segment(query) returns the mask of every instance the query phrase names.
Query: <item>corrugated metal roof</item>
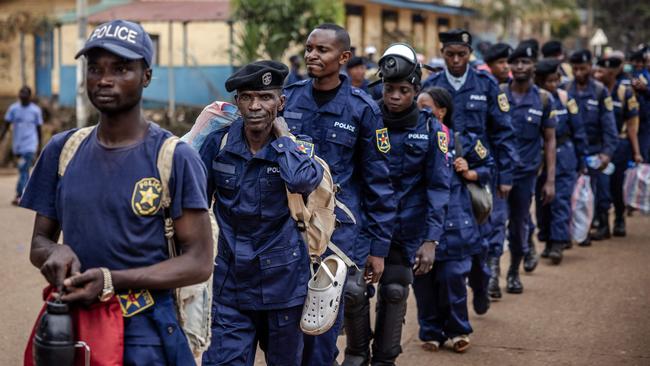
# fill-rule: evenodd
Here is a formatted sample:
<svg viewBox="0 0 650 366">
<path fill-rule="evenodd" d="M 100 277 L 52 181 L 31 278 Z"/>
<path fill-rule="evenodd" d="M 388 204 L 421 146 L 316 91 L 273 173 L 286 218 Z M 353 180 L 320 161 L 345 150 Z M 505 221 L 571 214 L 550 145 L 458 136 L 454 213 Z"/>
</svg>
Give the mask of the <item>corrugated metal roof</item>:
<svg viewBox="0 0 650 366">
<path fill-rule="evenodd" d="M 116 19 L 126 19 L 137 22 L 150 21 L 224 21 L 228 19 L 230 15 L 229 10 L 229 0 L 191 1 L 159 1 L 139 1 L 127 4 L 115 6 L 93 14 L 89 16 L 89 22 L 94 23 L 100 23 L 110 21 Z"/>
<path fill-rule="evenodd" d="M 432 2 L 423 2 L 403 0 L 369 0 L 372 3 L 406 9 L 426 11 L 442 14 L 452 15 L 471 16 L 476 15 L 476 12 L 472 9 L 467 8 L 436 4 Z"/>
</svg>

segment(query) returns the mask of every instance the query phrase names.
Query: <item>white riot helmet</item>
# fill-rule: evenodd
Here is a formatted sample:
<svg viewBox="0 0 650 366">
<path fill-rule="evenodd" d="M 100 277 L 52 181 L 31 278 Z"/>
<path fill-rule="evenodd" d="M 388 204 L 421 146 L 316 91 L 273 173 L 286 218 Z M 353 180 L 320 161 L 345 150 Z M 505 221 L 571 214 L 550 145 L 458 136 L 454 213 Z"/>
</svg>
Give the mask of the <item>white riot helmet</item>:
<svg viewBox="0 0 650 366">
<path fill-rule="evenodd" d="M 397 81 L 406 81 L 414 85 L 419 85 L 422 73 L 422 66 L 417 59 L 417 54 L 413 48 L 409 45 L 404 43 L 396 43 L 389 46 L 379 60 L 378 65 L 379 71 L 378 73 L 381 80 L 390 82 Z"/>
</svg>

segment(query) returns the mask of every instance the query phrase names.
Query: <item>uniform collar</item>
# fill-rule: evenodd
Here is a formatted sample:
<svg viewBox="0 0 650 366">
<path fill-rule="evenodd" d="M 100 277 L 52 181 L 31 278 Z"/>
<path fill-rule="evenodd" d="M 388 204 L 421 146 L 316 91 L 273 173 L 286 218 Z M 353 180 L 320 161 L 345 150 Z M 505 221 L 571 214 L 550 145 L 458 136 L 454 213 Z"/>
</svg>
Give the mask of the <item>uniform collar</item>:
<svg viewBox="0 0 650 366">
<path fill-rule="evenodd" d="M 455 90 L 460 91 L 462 88 L 466 83 L 468 76 L 470 67 L 468 64 L 465 73 L 460 77 L 453 76 L 448 70 L 447 68 L 444 69 L 445 75 L 448 82 L 454 89 Z"/>
<path fill-rule="evenodd" d="M 273 154 L 271 143 L 274 139 L 273 137 L 254 157 L 253 155 L 248 147 L 243 130 L 244 126 L 244 122 L 242 117 L 240 117 L 234 122 L 233 122 L 229 129 L 227 141 L 224 150 L 248 160 L 254 159 L 261 159 L 271 161 L 275 161 L 275 154 Z"/>
<path fill-rule="evenodd" d="M 341 81 L 340 88 L 334 99 L 319 108 L 314 101 L 313 92 L 313 79 L 311 79 L 306 83 L 307 91 L 300 94 L 296 101 L 293 105 L 311 111 L 316 111 L 340 116 L 349 102 L 349 97 L 351 93 L 351 85 L 348 76 L 343 74 L 338 74 Z"/>
<path fill-rule="evenodd" d="M 524 106 L 533 105 L 536 101 L 534 99 L 535 95 L 539 95 L 539 91 L 537 85 L 533 84 L 522 98 L 519 103 L 515 103 L 515 99 L 509 83 L 506 89 L 506 93 L 510 102 L 514 106 Z"/>
</svg>

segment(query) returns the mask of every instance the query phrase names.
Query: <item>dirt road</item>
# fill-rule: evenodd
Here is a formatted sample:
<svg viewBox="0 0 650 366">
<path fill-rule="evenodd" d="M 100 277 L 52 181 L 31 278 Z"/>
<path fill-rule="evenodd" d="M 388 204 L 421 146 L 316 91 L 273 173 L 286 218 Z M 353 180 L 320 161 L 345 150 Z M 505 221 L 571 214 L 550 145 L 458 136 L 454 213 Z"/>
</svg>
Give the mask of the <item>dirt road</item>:
<svg viewBox="0 0 650 366">
<path fill-rule="evenodd" d="M 525 291 L 523 295 L 505 295 L 501 301 L 493 304 L 487 315 L 479 317 L 472 314 L 471 320 L 474 331 L 471 350 L 460 356 L 447 349 L 434 354 L 422 351 L 417 335 L 417 325 L 414 300 L 411 295 L 403 338 L 403 353 L 398 360 L 398 365 L 499 365 L 604 365 L 650 365 L 650 218 L 637 215 L 628 221 L 628 237 L 595 243 L 591 248 L 574 248 L 566 253 L 565 261 L 558 268 L 543 262 L 533 274 L 523 276 Z M 10 206 L 15 180 L 14 176 L 0 176 L 0 246 L 4 254 L 0 257 L 0 323 L 3 329 L 0 335 L 0 365 L 19 365 L 30 328 L 41 305 L 40 292 L 45 283 L 39 273 L 29 262 L 29 244 L 34 216 L 31 212 Z M 507 254 L 503 258 L 502 266 L 506 266 Z M 344 336 L 338 342 L 344 345 Z"/>
</svg>

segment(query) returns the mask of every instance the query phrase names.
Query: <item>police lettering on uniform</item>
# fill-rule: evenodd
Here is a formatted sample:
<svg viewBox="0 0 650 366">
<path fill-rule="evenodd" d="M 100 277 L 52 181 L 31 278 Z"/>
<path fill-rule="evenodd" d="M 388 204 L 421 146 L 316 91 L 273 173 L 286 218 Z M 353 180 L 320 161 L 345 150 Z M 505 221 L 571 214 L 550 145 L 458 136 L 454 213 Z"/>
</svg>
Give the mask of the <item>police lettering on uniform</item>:
<svg viewBox="0 0 650 366">
<path fill-rule="evenodd" d="M 379 61 L 379 73 L 383 87 L 383 99 L 380 103 L 384 124 L 391 138 L 391 151 L 389 155 L 390 175 L 397 204 L 397 212 L 384 272 L 379 284 L 374 336 L 371 330 L 369 300 L 366 296 L 361 310 L 352 314 L 355 318 L 345 322 L 347 341 L 344 365 L 393 364 L 401 351 L 400 343 L 410 285 L 413 281 L 413 264 L 416 276 L 429 272 L 432 268 L 437 244 L 441 237 L 449 194 L 450 169 L 447 158 L 449 135 L 439 121 L 435 119 L 430 110 L 419 111 L 415 102 L 415 97 L 419 91 L 422 71 L 414 50 L 408 44 L 394 44 L 389 47 Z M 370 358 L 370 342 L 372 338 L 372 356 Z"/>
<path fill-rule="evenodd" d="M 283 119 L 277 117 L 284 107 L 285 99 L 281 89 L 288 70 L 283 64 L 272 61 L 259 61 L 244 66 L 226 81 L 226 90 L 237 92 L 235 100 L 242 117 L 230 125 L 208 135 L 199 155 L 209 170 L 207 193 L 215 201 L 214 210 L 220 230 L 217 257 L 215 261 L 212 339 L 211 347 L 203 358 L 203 365 L 249 365 L 254 361 L 257 343 L 264 350 L 267 362 L 272 365 L 300 365 L 303 345 L 303 335 L 299 327 L 310 272 L 307 247 L 296 224 L 291 217 L 288 205 L 287 192 L 309 195 L 319 184 L 323 175 L 323 167 L 313 159 L 313 148 L 309 151 L 300 148 Z"/>
<path fill-rule="evenodd" d="M 513 188 L 507 200 L 508 220 L 508 238 L 511 261 L 507 274 L 507 293 L 523 293 L 523 286 L 519 277 L 519 268 L 525 256 L 530 250 L 528 246 L 530 209 L 538 171 L 542 163 L 542 148 L 544 152 L 544 166 L 548 174 L 540 191 L 541 205 L 549 205 L 555 195 L 555 132 L 556 120 L 553 114 L 554 99 L 550 93 L 535 86 L 533 81 L 535 64 L 538 52 L 536 42 L 522 41 L 510 56 L 508 60 L 513 73 L 513 80 L 502 87 L 508 98 L 511 108 L 512 122 L 516 132 L 516 139 L 520 160 L 515 172 Z M 535 270 L 536 262 L 524 266 L 527 271 Z M 499 248 L 496 252 L 502 253 L 503 249 Z"/>
<path fill-rule="evenodd" d="M 514 168 L 518 160 L 514 137 L 514 133 L 509 114 L 510 106 L 506 95 L 500 91 L 497 83 L 489 73 L 474 70 L 468 65 L 471 52 L 471 35 L 463 29 L 440 33 L 440 40 L 443 45 L 442 52 L 447 68 L 442 72 L 433 75 L 423 84 L 424 88 L 435 86 L 444 88 L 452 95 L 454 106 L 453 124 L 456 130 L 462 132 L 466 130 L 475 133 L 482 142 L 487 144 L 486 148 L 493 152 L 496 163 L 496 171 L 493 175 L 492 192 L 500 197 L 506 197 L 512 187 Z M 487 312 L 489 300 L 486 293 L 487 282 L 490 276 L 490 270 L 485 267 L 485 252 L 473 258 L 472 271 L 469 278 L 474 294 L 474 309 L 480 314 Z M 500 243 L 503 229 L 506 219 L 504 209 L 498 210 L 495 196 L 495 207 L 488 223 L 482 226 L 482 230 L 486 236 L 489 243 Z M 479 100 L 484 96 L 487 100 Z M 492 264 L 498 266 L 498 262 Z"/>
<path fill-rule="evenodd" d="M 613 111 L 619 136 L 618 144 L 612 160 L 616 168 L 611 176 L 610 186 L 611 196 L 604 199 L 611 198 L 610 202 L 603 203 L 608 209 L 613 200 L 615 211 L 615 218 L 613 232 L 615 236 L 626 236 L 625 221 L 625 204 L 623 200 L 623 184 L 625 173 L 630 163 L 635 164 L 643 161 L 639 146 L 638 134 L 639 122 L 639 105 L 629 79 L 622 73 L 623 61 L 621 57 L 611 57 L 601 58 L 596 62 L 601 69 L 599 81 L 606 87 L 612 98 Z M 609 224 L 608 220 L 604 223 L 600 222 L 603 230 L 609 232 Z"/>
<path fill-rule="evenodd" d="M 351 269 L 346 286 L 345 307 L 339 313 L 339 319 L 329 331 L 316 337 L 306 336 L 304 365 L 332 365 L 338 353 L 336 339 L 341 328 L 344 312 L 346 321 L 353 321 L 354 317 L 346 314 L 364 310 L 366 286 L 364 278 L 376 283 L 383 272 L 384 257 L 388 256 L 395 213 L 395 201 L 389 175 L 387 155 L 391 148 L 388 132 L 383 125 L 380 111 L 376 103 L 362 90 L 352 87 L 347 76 L 340 74 L 340 70 L 350 59 L 350 39 L 348 33 L 341 27 L 331 24 L 324 24 L 315 28 L 310 34 L 305 44 L 305 62 L 310 79 L 293 84 L 285 88 L 286 106 L 283 115 L 292 133 L 309 135 L 313 140 L 315 153 L 327 162 L 338 189 L 336 197 L 341 204 L 335 210 L 338 224 L 331 241 L 337 246 L 363 270 Z"/>
<path fill-rule="evenodd" d="M 592 178 L 592 187 L 595 197 L 595 217 L 594 221 L 595 231 L 590 237 L 599 240 L 608 237 L 608 230 L 606 226 L 610 199 L 610 177 L 602 172 L 609 164 L 616 149 L 618 139 L 616 131 L 616 124 L 613 113 L 613 103 L 609 92 L 599 81 L 593 80 L 591 76 L 592 62 L 591 52 L 587 50 L 580 50 L 573 53 L 570 57 L 573 73 L 575 79 L 561 86 L 568 92 L 570 98 L 575 99 L 578 105 L 579 112 L 583 120 L 588 141 L 587 154 L 592 165 L 588 167 L 589 174 Z M 591 244 L 590 238 L 579 244 L 586 247 Z"/>
<path fill-rule="evenodd" d="M 485 252 L 484 239 L 480 233 L 479 226 L 472 212 L 472 201 L 467 184 L 477 184 L 482 187 L 490 186 L 492 179 L 494 160 L 486 142 L 468 130 L 463 131 L 455 130 L 454 108 L 450 93 L 443 88 L 435 87 L 424 91 L 431 100 L 432 111 L 446 126 L 443 130 L 446 155 L 454 169 L 451 178 L 448 209 L 444 222 L 444 230 L 435 252 L 435 261 L 431 271 L 417 271 L 413 286 L 417 302 L 419 330 L 419 336 L 425 350 L 436 351 L 449 339 L 455 352 L 461 353 L 466 351 L 470 345 L 469 335 L 473 332 L 468 318 L 467 295 L 467 280 L 475 257 Z M 477 294 L 475 289 L 475 309 L 488 311 L 476 305 Z M 488 306 L 490 302 L 477 305 Z M 438 144 L 443 137 L 439 134 Z"/>
<path fill-rule="evenodd" d="M 535 81 L 537 86 L 547 91 L 553 95 L 553 113 L 557 121 L 556 132 L 556 146 L 555 199 L 544 206 L 542 188 L 547 179 L 548 172 L 546 167 L 538 178 L 536 188 L 536 213 L 537 225 L 539 230 L 538 239 L 546 245 L 540 256 L 551 259 L 552 263 L 559 264 L 563 257 L 563 250 L 571 245 L 571 238 L 569 232 L 569 227 L 571 215 L 571 197 L 577 179 L 577 175 L 584 167 L 584 159 L 587 153 L 587 143 L 584 125 L 575 100 L 569 97 L 566 91 L 558 88 L 560 83 L 560 75 L 558 71 L 559 60 L 553 59 L 544 59 L 537 63 L 535 69 Z"/>
<path fill-rule="evenodd" d="M 65 144 L 80 131 L 67 131 L 54 136 L 45 148 L 21 201 L 22 206 L 36 211 L 31 257 L 35 266 L 39 267 L 50 284 L 65 292 L 61 299 L 66 302 L 94 303 L 93 308 L 101 307 L 103 316 L 93 317 L 93 326 L 105 330 L 102 339 L 84 339 L 91 347 L 93 361 L 101 363 L 102 355 L 108 353 L 111 359 L 122 349 L 106 349 L 102 344 L 124 344 L 120 365 L 194 365 L 194 357 L 179 322 L 171 290 L 208 280 L 212 272 L 212 259 L 204 254 L 212 251 L 212 240 L 205 193 L 206 171 L 196 152 L 187 144 L 179 143 L 174 150 L 169 189 L 171 207 L 162 210 L 162 177 L 157 168 L 157 157 L 162 145 L 173 134 L 144 119 L 141 110 L 142 91 L 151 82 L 152 41 L 142 27 L 134 23 L 118 20 L 100 25 L 97 29 L 128 29 L 117 33 L 138 33 L 135 45 L 120 37 L 90 38 L 78 55 L 87 57 L 87 93 L 92 104 L 100 113 L 99 122 L 78 144 L 78 148 L 64 170 L 58 170 L 60 161 L 70 157 L 61 155 Z M 165 235 L 164 218 L 167 214 L 174 222 L 175 240 L 182 252 L 171 260 Z M 111 334 L 117 335 L 115 319 L 124 321 L 123 339 L 116 343 Z M 65 238 L 65 245 L 56 244 L 61 230 Z M 114 311 L 122 312 L 116 317 L 109 315 Z"/>
</svg>

